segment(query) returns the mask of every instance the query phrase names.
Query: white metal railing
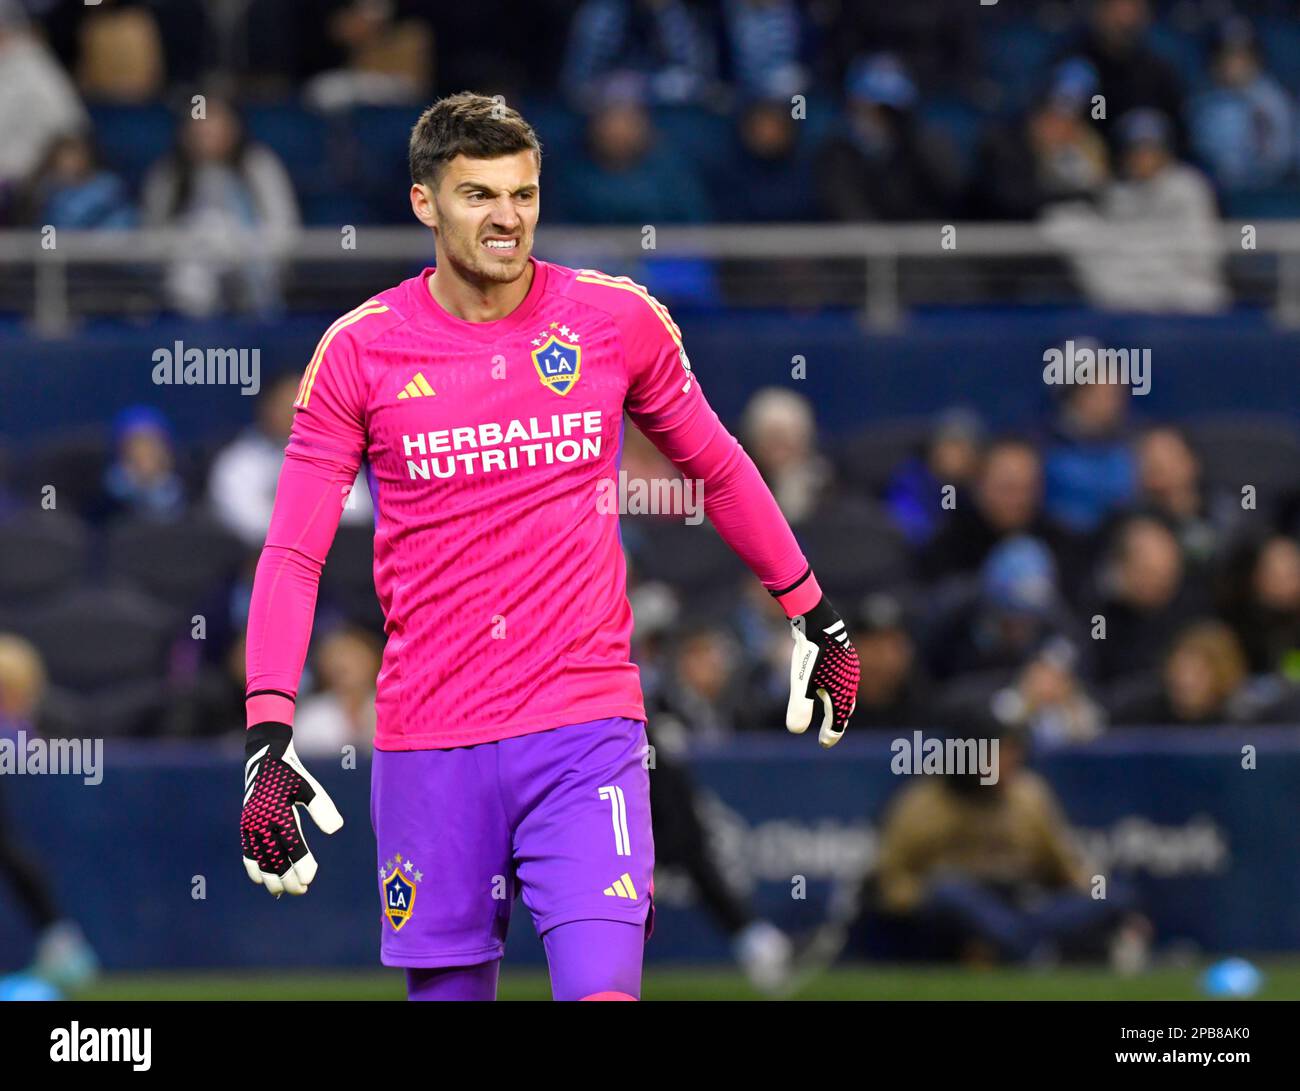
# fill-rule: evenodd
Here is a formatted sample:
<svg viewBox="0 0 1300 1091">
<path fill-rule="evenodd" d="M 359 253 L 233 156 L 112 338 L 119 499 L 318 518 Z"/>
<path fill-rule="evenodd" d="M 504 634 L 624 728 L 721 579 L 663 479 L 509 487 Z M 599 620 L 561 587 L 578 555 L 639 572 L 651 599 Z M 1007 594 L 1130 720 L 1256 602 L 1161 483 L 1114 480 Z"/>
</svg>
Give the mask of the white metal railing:
<svg viewBox="0 0 1300 1091">
<path fill-rule="evenodd" d="M 544 257 L 567 265 L 617 268 L 649 258 L 693 258 L 723 260 L 852 259 L 863 260 L 866 273 L 865 317 L 874 328 L 890 328 L 901 318 L 900 262 L 908 259 L 963 260 L 1088 256 L 1110 254 L 1116 237 L 1103 231 L 1075 233 L 1068 239 L 1045 223 L 958 223 L 866 224 L 667 225 L 655 228 L 651 246 L 644 226 L 594 227 L 540 226 L 535 249 Z M 54 247 L 45 246 L 37 229 L 0 230 L 0 275 L 30 269 L 34 290 L 34 320 L 41 329 L 58 330 L 69 320 L 68 272 L 71 268 L 161 264 L 192 252 L 193 236 L 167 228 L 109 232 L 59 230 Z M 1202 238 L 1170 238 L 1164 230 L 1124 228 L 1123 238 L 1169 255 L 1266 255 L 1278 259 L 1275 315 L 1284 326 L 1300 327 L 1300 221 L 1226 221 Z M 314 227 L 273 239 L 257 239 L 257 256 L 297 262 L 342 263 L 432 261 L 433 247 L 429 232 L 421 227 L 356 226 L 354 245 L 345 249 L 341 229 Z M 1253 247 L 1243 247 L 1243 228 L 1254 227 Z M 231 238 L 229 247 L 237 254 L 241 243 Z"/>
</svg>

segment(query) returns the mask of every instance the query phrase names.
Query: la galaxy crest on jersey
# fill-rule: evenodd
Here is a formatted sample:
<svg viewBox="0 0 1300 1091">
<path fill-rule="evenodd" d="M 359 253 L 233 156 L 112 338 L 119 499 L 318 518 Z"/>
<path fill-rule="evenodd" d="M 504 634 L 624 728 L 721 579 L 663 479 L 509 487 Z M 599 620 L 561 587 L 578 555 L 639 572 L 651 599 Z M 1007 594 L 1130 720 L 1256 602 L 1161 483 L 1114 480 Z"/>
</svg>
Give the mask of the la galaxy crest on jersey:
<svg viewBox="0 0 1300 1091">
<path fill-rule="evenodd" d="M 423 880 L 423 875 L 408 858 L 405 862 L 400 852 L 385 862 L 379 871 L 384 901 L 384 912 L 396 933 L 411 919 L 418 885 Z"/>
<path fill-rule="evenodd" d="M 531 356 L 542 384 L 553 392 L 563 396 L 569 393 L 580 379 L 581 349 L 578 343 L 580 335 L 566 325 L 552 322 L 549 328 L 541 332 L 532 342 L 534 347 Z"/>
</svg>

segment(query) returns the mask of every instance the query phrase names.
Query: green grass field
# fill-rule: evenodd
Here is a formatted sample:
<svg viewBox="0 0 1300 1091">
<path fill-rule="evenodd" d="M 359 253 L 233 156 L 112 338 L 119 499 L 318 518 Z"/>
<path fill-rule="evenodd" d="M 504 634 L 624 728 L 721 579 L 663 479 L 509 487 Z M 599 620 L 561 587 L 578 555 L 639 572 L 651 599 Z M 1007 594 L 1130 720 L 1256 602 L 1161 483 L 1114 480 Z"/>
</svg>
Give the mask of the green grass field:
<svg viewBox="0 0 1300 1091">
<path fill-rule="evenodd" d="M 1121 978 L 1103 969 L 1020 970 L 1016 969 L 966 970 L 950 967 L 857 966 L 839 967 L 811 979 L 793 998 L 804 1000 L 1070 1000 L 1189 1000 L 1203 997 L 1197 983 L 1202 968 L 1161 968 L 1133 978 Z M 208 973 L 108 975 L 78 998 L 98 1000 L 398 1000 L 404 997 L 402 974 L 392 970 L 354 972 Z M 654 969 L 645 974 L 645 1000 L 751 1000 L 763 998 L 732 968 Z M 1300 999 L 1300 959 L 1257 961 L 1265 978 L 1259 999 Z M 505 1000 L 547 1000 L 550 996 L 546 973 L 533 969 L 512 969 L 506 966 L 501 974 L 500 997 Z"/>
</svg>

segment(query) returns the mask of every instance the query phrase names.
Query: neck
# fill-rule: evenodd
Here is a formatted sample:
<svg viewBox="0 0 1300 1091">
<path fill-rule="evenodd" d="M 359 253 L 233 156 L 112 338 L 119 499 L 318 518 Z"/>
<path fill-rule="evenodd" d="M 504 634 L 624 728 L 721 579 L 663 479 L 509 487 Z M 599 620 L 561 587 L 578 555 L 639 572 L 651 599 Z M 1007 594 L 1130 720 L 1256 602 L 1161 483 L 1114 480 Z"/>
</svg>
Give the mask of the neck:
<svg viewBox="0 0 1300 1091">
<path fill-rule="evenodd" d="M 466 277 L 452 262 L 439 259 L 436 274 L 427 279 L 428 288 L 435 301 L 448 313 L 465 321 L 476 322 L 494 321 L 510 314 L 521 304 L 531 288 L 536 268 L 531 259 L 527 264 L 523 275 L 514 281 L 504 283 Z"/>
</svg>

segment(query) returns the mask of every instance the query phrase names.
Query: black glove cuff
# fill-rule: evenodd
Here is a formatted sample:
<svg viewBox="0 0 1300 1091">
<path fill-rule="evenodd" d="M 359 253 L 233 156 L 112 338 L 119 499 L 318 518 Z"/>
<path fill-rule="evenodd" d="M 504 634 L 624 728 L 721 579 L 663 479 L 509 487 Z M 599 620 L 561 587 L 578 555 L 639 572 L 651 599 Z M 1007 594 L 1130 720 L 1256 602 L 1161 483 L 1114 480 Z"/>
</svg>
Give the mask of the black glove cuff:
<svg viewBox="0 0 1300 1091">
<path fill-rule="evenodd" d="M 253 725 L 246 730 L 246 754 L 250 756 L 264 746 L 270 745 L 272 754 L 278 757 L 284 753 L 292 739 L 292 726 L 283 723 L 267 721 Z"/>
<path fill-rule="evenodd" d="M 824 594 L 817 604 L 803 616 L 805 620 L 805 635 L 809 635 L 813 632 L 822 633 L 841 619 L 839 614 Z"/>
</svg>

